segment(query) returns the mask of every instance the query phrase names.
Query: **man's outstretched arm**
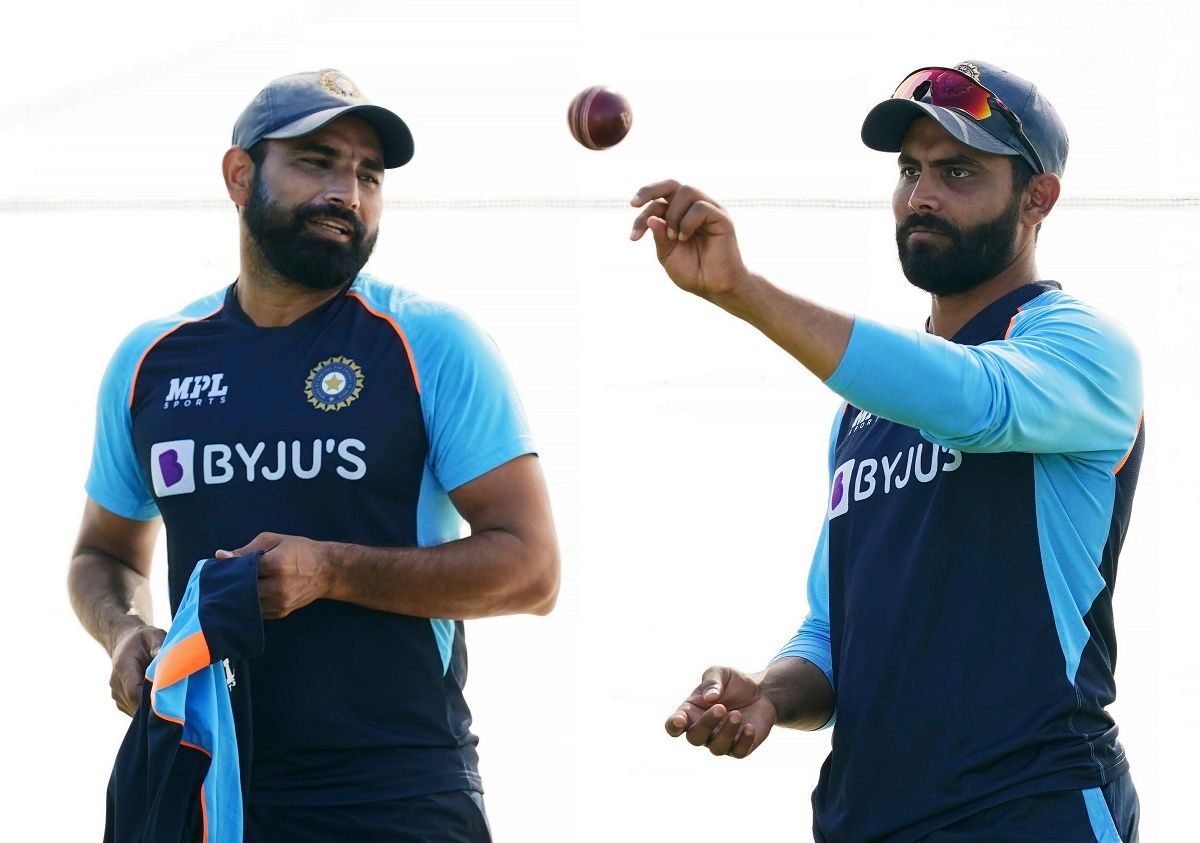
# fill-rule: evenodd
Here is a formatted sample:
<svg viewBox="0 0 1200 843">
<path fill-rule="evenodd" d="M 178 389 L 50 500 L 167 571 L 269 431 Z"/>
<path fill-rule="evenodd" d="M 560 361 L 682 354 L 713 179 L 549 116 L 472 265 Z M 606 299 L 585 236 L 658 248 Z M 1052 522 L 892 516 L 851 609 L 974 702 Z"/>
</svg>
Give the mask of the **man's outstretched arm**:
<svg viewBox="0 0 1200 843">
<path fill-rule="evenodd" d="M 731 217 L 715 200 L 693 187 L 669 180 L 641 187 L 630 202 L 642 210 L 633 224 L 630 239 L 639 240 L 649 230 L 654 238 L 658 259 L 673 282 L 680 288 L 705 299 L 754 326 L 824 381 L 836 370 L 844 354 L 853 328 L 854 318 L 783 291 L 762 277 L 749 272 L 743 262 Z"/>
<path fill-rule="evenodd" d="M 449 492 L 450 499 L 471 527 L 470 537 L 427 548 L 374 547 L 263 533 L 241 549 L 216 551 L 219 558 L 261 550 L 259 589 L 264 618 L 280 618 L 319 598 L 334 599 L 370 608 L 422 617 L 467 619 L 514 613 L 546 614 L 555 606 L 559 581 L 559 553 L 546 486 L 537 457 L 530 453 L 512 460 Z"/>
</svg>

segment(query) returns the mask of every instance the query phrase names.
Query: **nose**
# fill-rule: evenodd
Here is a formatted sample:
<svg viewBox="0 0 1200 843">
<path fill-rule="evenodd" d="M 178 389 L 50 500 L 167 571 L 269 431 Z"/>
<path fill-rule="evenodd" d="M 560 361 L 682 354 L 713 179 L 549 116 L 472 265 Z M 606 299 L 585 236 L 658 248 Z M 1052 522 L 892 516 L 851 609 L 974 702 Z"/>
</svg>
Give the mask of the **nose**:
<svg viewBox="0 0 1200 843">
<path fill-rule="evenodd" d="M 938 195 L 934 179 L 923 172 L 913 187 L 907 203 L 909 209 L 915 213 L 934 212 L 940 210 L 940 199 Z"/>
<path fill-rule="evenodd" d="M 324 194 L 325 201 L 334 204 L 356 211 L 359 209 L 361 199 L 359 189 L 359 182 L 356 174 L 352 172 L 348 174 L 336 174 L 328 185 Z"/>
</svg>

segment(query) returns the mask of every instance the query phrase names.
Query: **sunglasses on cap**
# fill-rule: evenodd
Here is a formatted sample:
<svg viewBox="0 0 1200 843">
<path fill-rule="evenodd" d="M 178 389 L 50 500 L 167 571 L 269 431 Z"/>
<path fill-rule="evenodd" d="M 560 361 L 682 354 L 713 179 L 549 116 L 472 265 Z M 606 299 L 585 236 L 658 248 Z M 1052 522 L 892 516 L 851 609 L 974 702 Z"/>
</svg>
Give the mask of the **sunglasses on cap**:
<svg viewBox="0 0 1200 843">
<path fill-rule="evenodd" d="M 1014 113 L 994 94 L 981 84 L 962 72 L 946 68 L 926 67 L 915 71 L 903 80 L 893 94 L 893 99 L 911 99 L 928 102 L 939 107 L 955 109 L 983 124 L 998 112 L 1007 123 L 1030 154 L 1027 158 L 1039 174 L 1047 172 L 1038 152 L 1024 132 L 1020 118 Z"/>
</svg>

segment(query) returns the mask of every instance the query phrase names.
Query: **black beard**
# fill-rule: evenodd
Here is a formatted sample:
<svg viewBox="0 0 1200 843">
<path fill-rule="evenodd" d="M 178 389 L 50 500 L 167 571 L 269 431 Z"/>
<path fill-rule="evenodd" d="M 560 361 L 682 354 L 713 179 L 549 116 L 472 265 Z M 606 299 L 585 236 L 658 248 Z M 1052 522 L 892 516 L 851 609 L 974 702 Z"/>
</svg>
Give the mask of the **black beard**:
<svg viewBox="0 0 1200 843">
<path fill-rule="evenodd" d="M 947 296 L 966 292 L 997 276 L 1012 259 L 1021 198 L 1019 193 L 997 218 L 963 230 L 934 215 L 912 214 L 896 227 L 896 239 L 900 260 L 905 277 L 916 287 L 937 296 Z M 951 242 L 943 247 L 923 241 L 910 246 L 908 235 L 915 226 L 944 234 Z"/>
<path fill-rule="evenodd" d="M 368 235 L 361 220 L 348 209 L 332 204 L 302 207 L 291 213 L 273 200 L 262 179 L 260 171 L 255 171 L 251 197 L 244 208 L 243 220 L 257 248 L 273 269 L 289 281 L 311 289 L 326 290 L 337 288 L 355 277 L 370 257 L 378 235 L 378 229 Z M 309 221 L 319 217 L 327 217 L 344 222 L 353 229 L 348 243 L 339 243 L 321 238 L 309 230 Z"/>
</svg>

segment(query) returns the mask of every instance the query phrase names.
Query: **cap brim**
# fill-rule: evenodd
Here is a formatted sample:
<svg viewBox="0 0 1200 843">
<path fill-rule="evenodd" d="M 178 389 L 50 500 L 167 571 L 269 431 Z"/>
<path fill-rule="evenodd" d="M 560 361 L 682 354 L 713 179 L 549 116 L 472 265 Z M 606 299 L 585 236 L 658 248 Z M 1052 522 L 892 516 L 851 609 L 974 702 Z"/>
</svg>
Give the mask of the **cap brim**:
<svg viewBox="0 0 1200 843">
<path fill-rule="evenodd" d="M 375 128 L 379 135 L 383 150 L 385 168 L 392 168 L 402 166 L 410 161 L 414 153 L 413 139 L 410 130 L 401 118 L 386 108 L 369 104 L 359 104 L 322 110 L 306 116 L 264 135 L 262 139 L 285 139 L 301 137 L 316 131 L 335 119 L 352 114 L 365 120 Z"/>
<path fill-rule="evenodd" d="M 939 123 L 953 138 L 970 147 L 985 152 L 1004 155 L 1025 155 L 1021 150 L 999 140 L 972 120 L 953 110 L 909 99 L 890 99 L 876 105 L 867 115 L 862 126 L 861 137 L 865 145 L 876 150 L 888 152 L 897 152 L 901 150 L 903 140 L 912 121 L 921 117 L 930 117 Z"/>
</svg>

